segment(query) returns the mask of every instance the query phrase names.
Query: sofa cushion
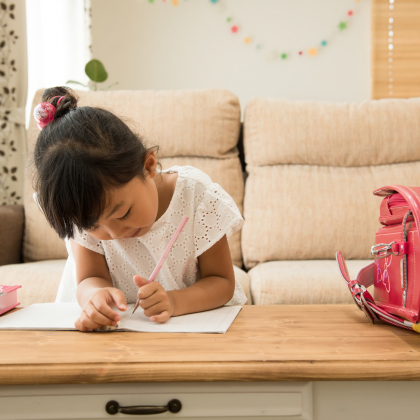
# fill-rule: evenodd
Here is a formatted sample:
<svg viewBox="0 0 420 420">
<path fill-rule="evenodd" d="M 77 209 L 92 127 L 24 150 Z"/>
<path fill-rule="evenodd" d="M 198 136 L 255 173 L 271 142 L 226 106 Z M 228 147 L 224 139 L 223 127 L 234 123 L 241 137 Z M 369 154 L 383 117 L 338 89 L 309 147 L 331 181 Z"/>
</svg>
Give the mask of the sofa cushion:
<svg viewBox="0 0 420 420">
<path fill-rule="evenodd" d="M 299 164 L 341 166 L 361 166 L 416 161 L 420 160 L 420 98 L 372 100 L 352 103 L 335 103 L 311 101 L 299 101 L 264 98 L 257 98 L 248 102 L 245 109 L 244 130 L 244 141 L 247 165 Z"/>
<path fill-rule="evenodd" d="M 238 267 L 234 265 L 234 270 L 235 278 L 238 282 L 242 288 L 247 298 L 246 306 L 247 305 L 252 305 L 252 299 L 250 286 L 251 282 L 250 276 L 244 271 Z"/>
<path fill-rule="evenodd" d="M 251 292 L 253 303 L 257 305 L 302 304 L 337 304 L 352 303 L 353 299 L 344 280 L 339 272 L 336 260 L 311 260 L 309 261 L 276 261 L 259 264 L 248 272 L 251 279 Z M 358 271 L 372 261 L 366 260 L 346 260 L 351 278 L 355 278 Z"/>
<path fill-rule="evenodd" d="M 64 268 L 66 260 L 61 259 L 59 260 L 49 260 L 31 263 L 13 264 L 0 267 L 0 283 L 3 285 L 22 285 L 22 289 L 18 289 L 18 300 L 22 306 L 28 306 L 34 303 L 49 303 L 55 301 L 58 288 Z"/>
<path fill-rule="evenodd" d="M 55 302 L 56 296 L 66 261 L 65 259 L 59 259 L 28 263 L 7 265 L 0 267 L 0 284 L 5 285 L 20 285 L 23 287 L 18 290 L 18 299 L 22 306 L 28 306 L 34 303 L 46 303 Z M 248 305 L 252 304 L 250 289 L 250 278 L 247 273 L 234 265 L 235 277 L 243 289 L 248 300 L 246 304 Z"/>
<path fill-rule="evenodd" d="M 231 195 L 241 211 L 243 200 L 243 181 L 237 148 L 240 126 L 240 108 L 238 98 L 228 91 L 219 89 L 205 90 L 159 91 L 136 91 L 76 92 L 80 97 L 79 106 L 99 106 L 110 110 L 123 117 L 129 125 L 145 137 L 147 145 L 160 145 L 160 157 L 174 157 L 165 163 L 165 168 L 174 164 L 196 166 L 205 172 Z M 31 178 L 26 175 L 24 200 L 25 210 L 25 229 L 23 249 L 24 261 L 38 261 L 48 259 L 57 259 L 68 257 L 64 243 L 48 224 L 32 198 L 33 192 Z M 230 243 L 233 261 L 241 266 L 240 234 L 232 236 Z M 39 131 L 33 118 L 31 118 L 28 135 L 29 152 L 32 153 Z M 32 108 L 40 102 L 43 90 L 39 90 L 35 95 Z"/>
<path fill-rule="evenodd" d="M 245 188 L 244 213 L 245 223 L 242 233 L 242 249 L 245 266 L 251 268 L 260 263 L 275 260 L 334 259 L 336 250 L 342 251 L 346 259 L 365 259 L 370 257 L 370 248 L 374 244 L 375 234 L 379 227 L 378 219 L 380 199 L 372 195 L 373 190 L 389 184 L 420 185 L 420 98 L 406 99 L 388 99 L 347 104 L 306 101 L 292 101 L 276 99 L 254 99 L 247 104 L 244 123 L 244 142 L 248 176 Z"/>
</svg>

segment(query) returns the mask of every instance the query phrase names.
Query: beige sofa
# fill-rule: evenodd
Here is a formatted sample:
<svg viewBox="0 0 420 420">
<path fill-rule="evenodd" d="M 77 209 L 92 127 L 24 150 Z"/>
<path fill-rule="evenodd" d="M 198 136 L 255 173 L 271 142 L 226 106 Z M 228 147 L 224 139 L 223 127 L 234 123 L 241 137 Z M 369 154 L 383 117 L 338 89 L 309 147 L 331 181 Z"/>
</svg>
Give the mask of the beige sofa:
<svg viewBox="0 0 420 420">
<path fill-rule="evenodd" d="M 238 151 L 241 147 L 240 132 L 240 106 L 236 96 L 225 90 L 210 89 L 186 91 L 134 91 L 80 92 L 80 104 L 105 107 L 128 119 L 129 123 L 147 139 L 149 145 L 160 144 L 161 166 L 190 165 L 200 168 L 231 195 L 245 216 L 244 231 L 233 236 L 229 241 L 236 277 L 247 294 L 249 304 L 349 303 L 351 297 L 339 275 L 334 258 L 335 250 L 341 250 L 348 259 L 351 275 L 366 264 L 377 226 L 379 200 L 370 193 L 376 188 L 389 183 L 418 185 L 420 178 L 420 99 L 367 101 L 363 103 L 343 104 L 267 99 L 256 99 L 247 104 L 245 111 L 243 140 L 247 177 L 245 183 Z M 29 170 L 25 182 L 24 206 L 0 206 L 0 284 L 21 284 L 20 301 L 25 306 L 35 302 L 50 302 L 54 300 L 67 255 L 64 243 L 48 225 L 32 198 L 31 176 Z M 30 154 L 39 131 L 32 119 L 28 132 L 28 147 Z M 34 98 L 33 106 L 40 101 L 40 90 Z"/>
</svg>

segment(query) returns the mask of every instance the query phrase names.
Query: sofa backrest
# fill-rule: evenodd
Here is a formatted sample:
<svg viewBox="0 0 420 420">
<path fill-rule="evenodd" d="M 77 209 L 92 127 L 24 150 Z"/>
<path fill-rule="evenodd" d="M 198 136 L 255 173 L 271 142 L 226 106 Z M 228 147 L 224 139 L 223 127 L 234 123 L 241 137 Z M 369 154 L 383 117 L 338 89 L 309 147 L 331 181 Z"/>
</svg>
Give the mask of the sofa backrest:
<svg viewBox="0 0 420 420">
<path fill-rule="evenodd" d="M 206 172 L 214 181 L 222 186 L 232 197 L 242 212 L 243 200 L 243 178 L 237 148 L 240 126 L 240 105 L 237 97 L 229 91 L 217 89 L 205 90 L 159 91 L 136 91 L 76 92 L 80 97 L 79 106 L 96 106 L 108 109 L 117 115 L 129 119 L 128 123 L 138 129 L 139 133 L 145 137 L 149 146 L 160 145 L 160 161 L 164 169 L 173 165 L 192 165 Z M 29 172 L 25 180 L 25 227 L 23 251 L 24 262 L 51 259 L 67 258 L 67 254 L 64 243 L 49 225 L 32 198 L 33 190 Z M 234 264 L 241 266 L 240 233 L 236 232 L 232 237 L 229 243 Z M 28 151 L 32 155 L 39 131 L 33 118 L 31 118 L 28 135 Z M 43 90 L 36 92 L 31 110 L 40 102 Z"/>
<path fill-rule="evenodd" d="M 248 176 L 245 188 L 244 210 L 245 224 L 242 234 L 242 249 L 245 265 L 250 268 L 261 262 L 274 260 L 333 259 L 339 249 L 347 259 L 368 259 L 379 225 L 378 221 L 380 198 L 372 196 L 372 190 L 391 184 L 420 186 L 420 98 L 374 100 L 358 103 L 335 103 L 270 99 L 257 98 L 247 103 L 244 121 L 244 145 Z"/>
</svg>

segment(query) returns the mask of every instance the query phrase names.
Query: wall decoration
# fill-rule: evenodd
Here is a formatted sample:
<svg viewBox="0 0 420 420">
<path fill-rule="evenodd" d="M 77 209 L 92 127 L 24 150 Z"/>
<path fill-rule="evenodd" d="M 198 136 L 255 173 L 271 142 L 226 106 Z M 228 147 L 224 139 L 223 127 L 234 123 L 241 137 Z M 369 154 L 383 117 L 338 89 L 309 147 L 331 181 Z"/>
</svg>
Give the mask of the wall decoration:
<svg viewBox="0 0 420 420">
<path fill-rule="evenodd" d="M 283 46 L 279 49 L 272 49 L 266 53 L 266 58 L 271 61 L 275 60 L 284 61 L 292 58 L 305 56 L 314 57 L 318 56 L 322 51 L 336 35 L 347 29 L 351 23 L 351 19 L 354 15 L 358 5 L 361 0 L 352 0 L 354 8 L 346 11 L 342 19 L 338 21 L 336 27 L 332 29 L 329 36 L 321 40 L 317 40 L 305 48 L 294 50 Z M 236 22 L 232 13 L 226 12 L 227 6 L 227 0 L 207 0 L 210 5 L 218 5 L 224 16 L 224 20 L 227 22 L 230 34 L 238 36 L 243 43 L 260 51 L 266 50 L 267 43 L 252 37 L 248 34 L 246 29 L 240 22 Z M 179 0 L 172 0 L 171 4 L 176 7 L 180 4 Z M 160 0 L 148 0 L 152 4 Z M 161 0 L 165 3 L 167 0 Z"/>
</svg>

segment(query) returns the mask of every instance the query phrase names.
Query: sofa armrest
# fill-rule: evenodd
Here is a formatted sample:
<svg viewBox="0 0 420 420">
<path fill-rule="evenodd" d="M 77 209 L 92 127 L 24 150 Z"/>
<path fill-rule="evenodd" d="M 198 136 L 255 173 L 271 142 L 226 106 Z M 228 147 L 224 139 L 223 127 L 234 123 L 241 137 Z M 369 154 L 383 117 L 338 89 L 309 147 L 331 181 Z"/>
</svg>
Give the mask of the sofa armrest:
<svg viewBox="0 0 420 420">
<path fill-rule="evenodd" d="M 24 209 L 23 205 L 5 205 L 0 207 L 0 266 L 8 264 L 14 264 L 22 262 L 22 245 L 24 222 Z"/>
</svg>

